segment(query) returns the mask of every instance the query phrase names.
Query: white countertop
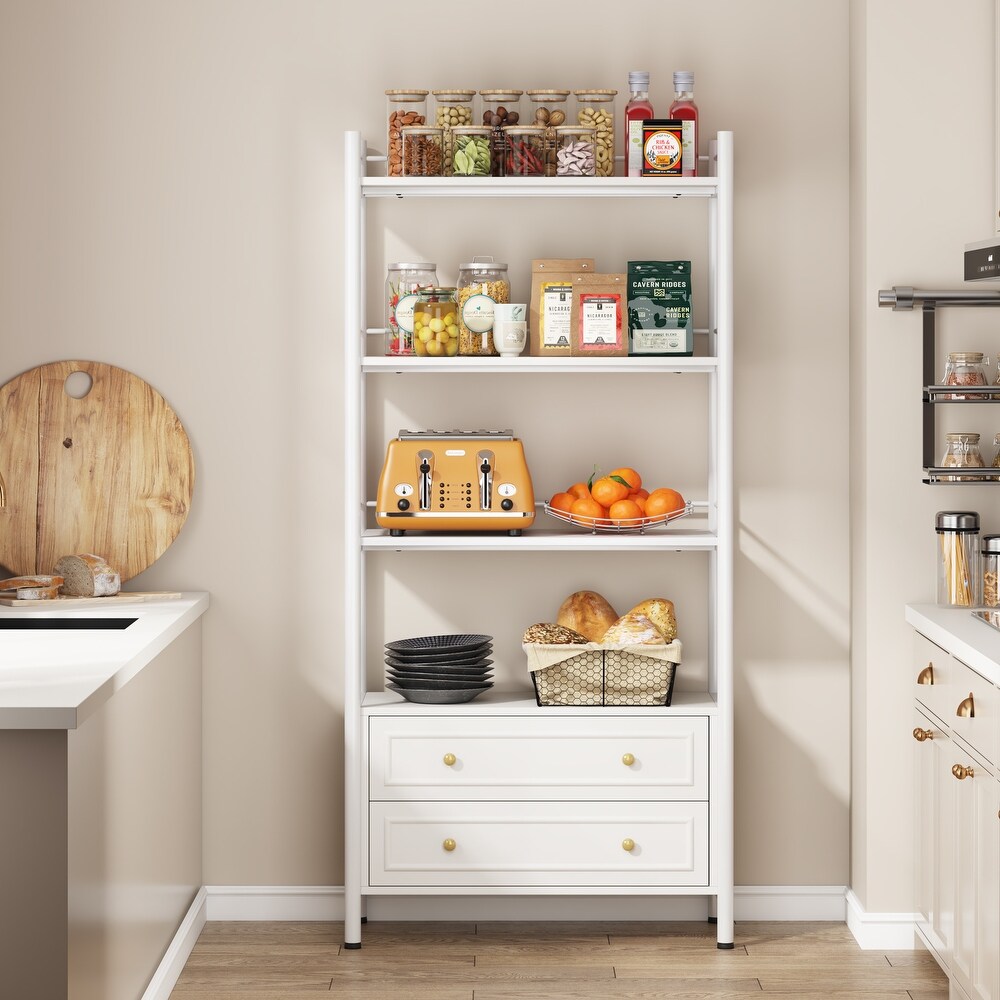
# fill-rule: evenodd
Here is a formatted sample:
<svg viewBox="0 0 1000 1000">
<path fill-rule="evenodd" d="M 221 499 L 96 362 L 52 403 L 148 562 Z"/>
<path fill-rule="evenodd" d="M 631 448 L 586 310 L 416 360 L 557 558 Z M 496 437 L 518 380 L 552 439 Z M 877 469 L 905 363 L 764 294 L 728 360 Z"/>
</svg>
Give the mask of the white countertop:
<svg viewBox="0 0 1000 1000">
<path fill-rule="evenodd" d="M 906 621 L 927 638 L 953 655 L 993 684 L 1000 684 L 1000 632 L 974 616 L 970 610 L 942 607 L 931 604 L 906 605 L 905 615 Z"/>
<path fill-rule="evenodd" d="M 207 593 L 189 592 L 176 597 L 148 598 L 142 601 L 117 600 L 106 605 L 100 603 L 63 609 L 0 607 L 0 618 L 49 618 L 68 619 L 134 617 L 138 620 L 127 628 L 114 630 L 92 629 L 0 629 L 0 729 L 75 729 L 206 611 L 210 601 Z"/>
</svg>

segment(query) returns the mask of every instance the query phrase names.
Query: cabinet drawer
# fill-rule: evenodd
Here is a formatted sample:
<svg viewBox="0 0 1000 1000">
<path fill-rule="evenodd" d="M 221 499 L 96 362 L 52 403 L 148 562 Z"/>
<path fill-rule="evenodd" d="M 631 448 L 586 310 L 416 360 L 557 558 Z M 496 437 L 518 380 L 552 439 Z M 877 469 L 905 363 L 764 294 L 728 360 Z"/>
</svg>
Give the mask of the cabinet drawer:
<svg viewBox="0 0 1000 1000">
<path fill-rule="evenodd" d="M 956 682 L 955 675 L 955 663 L 948 653 L 919 633 L 915 633 L 915 652 L 912 669 L 912 685 L 915 699 L 927 709 L 949 724 L 959 699 L 952 704 Z"/>
<path fill-rule="evenodd" d="M 708 803 L 482 802 L 397 802 L 370 804 L 370 877 L 371 886 L 495 886 L 646 885 L 683 886 L 708 884 Z"/>
<path fill-rule="evenodd" d="M 997 692 L 992 683 L 960 661 L 953 658 L 950 714 L 944 718 L 956 734 L 986 760 L 996 763 Z M 964 715 L 970 706 L 974 715 Z"/>
<path fill-rule="evenodd" d="M 572 800 L 588 799 L 655 800 L 703 800 L 708 798 L 708 717 L 683 717 L 614 719 L 517 717 L 497 718 L 453 718 L 427 717 L 413 719 L 371 717 L 369 743 L 370 796 L 373 800 L 396 799 L 431 800 L 463 799 Z"/>
</svg>

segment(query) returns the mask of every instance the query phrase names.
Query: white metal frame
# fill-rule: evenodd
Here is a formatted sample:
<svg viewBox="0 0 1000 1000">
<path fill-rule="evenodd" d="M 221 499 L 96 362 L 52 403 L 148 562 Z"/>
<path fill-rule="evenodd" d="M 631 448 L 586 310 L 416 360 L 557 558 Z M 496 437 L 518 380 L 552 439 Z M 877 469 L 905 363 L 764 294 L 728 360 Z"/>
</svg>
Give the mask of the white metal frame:
<svg viewBox="0 0 1000 1000">
<path fill-rule="evenodd" d="M 700 550 L 710 553 L 709 691 L 716 701 L 711 716 L 710 823 L 710 887 L 654 889 L 656 894 L 708 895 L 715 903 L 719 947 L 731 947 L 734 939 L 733 914 L 733 573 L 734 553 L 733 450 L 733 132 L 719 132 L 717 176 L 690 178 L 368 178 L 366 146 L 360 132 L 345 133 L 345 293 L 344 446 L 346 507 L 344 525 L 345 945 L 360 948 L 367 807 L 364 746 L 365 676 L 365 552 L 410 549 L 479 551 L 498 547 L 540 551 L 571 550 L 601 551 Z M 378 332 L 365 324 L 365 202 L 372 197 L 497 198 L 553 197 L 666 198 L 709 198 L 708 332 L 711 357 L 595 359 L 561 358 L 406 360 L 364 355 L 367 336 Z M 518 539 L 488 535 L 390 538 L 386 532 L 367 529 L 364 461 L 365 377 L 402 370 L 416 377 L 430 373 L 515 372 L 519 375 L 583 372 L 686 372 L 703 374 L 709 378 L 710 442 L 709 502 L 706 517 L 691 519 L 691 527 L 637 535 L 583 535 L 534 527 Z M 462 707 L 467 711 L 523 713 L 524 703 L 507 706 L 486 703 Z M 392 712 L 394 702 L 373 694 L 367 710 Z M 650 714 L 650 709 L 615 709 L 616 713 Z"/>
</svg>

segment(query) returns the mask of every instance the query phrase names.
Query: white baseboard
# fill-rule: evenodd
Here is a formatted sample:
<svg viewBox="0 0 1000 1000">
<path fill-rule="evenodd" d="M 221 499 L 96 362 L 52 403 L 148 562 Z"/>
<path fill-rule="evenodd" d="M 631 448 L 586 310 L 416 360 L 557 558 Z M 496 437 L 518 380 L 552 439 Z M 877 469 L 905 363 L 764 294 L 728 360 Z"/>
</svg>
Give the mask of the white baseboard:
<svg viewBox="0 0 1000 1000">
<path fill-rule="evenodd" d="M 206 890 L 203 886 L 197 893 L 142 996 L 141 1000 L 168 1000 L 171 993 L 194 947 L 206 921 Z"/>
<path fill-rule="evenodd" d="M 846 917 L 845 895 L 848 891 L 845 886 L 736 886 L 734 892 L 734 916 L 736 921 L 830 921 L 843 922 Z"/>
<path fill-rule="evenodd" d="M 306 886 L 207 886 L 207 920 L 244 921 L 327 921 L 344 919 L 344 887 Z"/>
<path fill-rule="evenodd" d="M 867 913 L 853 890 L 848 889 L 846 895 L 848 926 L 861 948 L 872 950 L 912 950 L 919 944 L 916 929 L 916 913 Z"/>
</svg>

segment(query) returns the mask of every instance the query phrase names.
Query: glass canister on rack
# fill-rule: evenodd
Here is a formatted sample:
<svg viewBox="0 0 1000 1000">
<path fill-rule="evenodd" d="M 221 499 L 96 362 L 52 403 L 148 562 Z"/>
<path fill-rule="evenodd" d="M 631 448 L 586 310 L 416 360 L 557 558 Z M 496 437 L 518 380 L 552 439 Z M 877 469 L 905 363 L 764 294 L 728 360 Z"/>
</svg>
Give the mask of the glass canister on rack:
<svg viewBox="0 0 1000 1000">
<path fill-rule="evenodd" d="M 434 112 L 432 118 L 432 124 L 443 129 L 443 147 L 444 161 L 443 172 L 445 176 L 451 176 L 454 145 L 453 130 L 458 127 L 472 125 L 474 120 L 473 100 L 476 94 L 476 90 L 433 90 L 432 94 L 434 98 Z"/>
<path fill-rule="evenodd" d="M 403 176 L 403 154 L 401 130 L 405 126 L 421 126 L 426 124 L 426 106 L 427 90 L 386 90 L 387 108 L 387 176 Z"/>
<path fill-rule="evenodd" d="M 573 125 L 555 127 L 556 165 L 556 176 L 580 176 L 591 177 L 596 175 L 595 135 L 596 130 L 592 127 Z"/>
<path fill-rule="evenodd" d="M 491 256 L 476 256 L 472 262 L 460 264 L 457 294 L 459 325 L 459 353 L 464 356 L 494 356 L 498 354 L 493 338 L 494 310 L 495 303 L 510 303 L 510 284 L 507 276 L 508 264 L 495 262 Z"/>
<path fill-rule="evenodd" d="M 385 352 L 386 356 L 410 356 L 414 354 L 414 312 L 418 292 L 436 286 L 438 282 L 435 263 L 417 262 L 411 263 L 399 262 L 388 264 L 385 286 L 386 312 Z"/>
<path fill-rule="evenodd" d="M 540 127 L 516 125 L 502 128 L 503 146 L 503 163 L 501 176 L 514 177 L 536 177 L 545 175 L 545 129 Z M 494 173 L 496 173 L 495 165 L 496 151 L 494 145 Z"/>
<path fill-rule="evenodd" d="M 403 162 L 403 176 L 418 177 L 442 176 L 444 160 L 443 147 L 443 130 L 435 127 L 413 126 L 404 126 L 402 130 Z"/>
<path fill-rule="evenodd" d="M 459 328 L 457 324 L 457 307 L 454 287 L 435 286 L 418 292 L 414 312 L 414 347 L 416 356 L 437 358 L 454 357 L 459 353 Z"/>
<path fill-rule="evenodd" d="M 491 138 L 492 152 L 491 166 L 492 176 L 504 176 L 505 165 L 503 127 L 507 125 L 516 125 L 520 123 L 520 100 L 523 90 L 509 90 L 490 89 L 479 91 L 482 104 L 482 124 L 493 129 Z"/>
<path fill-rule="evenodd" d="M 985 607 L 996 608 L 1000 605 L 1000 558 L 1000 535 L 992 534 L 982 536 L 982 602 Z"/>
<path fill-rule="evenodd" d="M 491 140 L 492 130 L 489 126 L 457 126 L 452 130 L 454 145 L 452 172 L 453 176 L 491 176 Z"/>
<path fill-rule="evenodd" d="M 979 469 L 984 468 L 985 464 L 980 451 L 980 434 L 972 432 L 954 432 L 946 434 L 946 450 L 941 462 L 941 467 L 963 469 Z M 974 481 L 982 479 L 982 476 L 956 475 L 941 476 L 942 481 Z"/>
<path fill-rule="evenodd" d="M 595 128 L 596 176 L 606 177 L 615 175 L 615 126 L 616 114 L 615 99 L 618 91 L 614 89 L 603 89 L 599 90 L 575 90 L 576 110 L 575 118 L 577 124 Z"/>
<path fill-rule="evenodd" d="M 975 607 L 980 603 L 979 540 L 980 522 L 978 513 L 967 511 L 941 511 L 936 514 L 935 527 L 938 544 L 937 565 L 937 604 L 947 606 Z"/>
<path fill-rule="evenodd" d="M 955 352 L 948 355 L 942 384 L 948 386 L 964 387 L 940 398 L 956 400 L 978 400 L 986 398 L 986 394 L 965 392 L 965 387 L 974 386 L 986 386 L 989 382 L 987 371 L 989 361 L 982 352 Z"/>
</svg>

